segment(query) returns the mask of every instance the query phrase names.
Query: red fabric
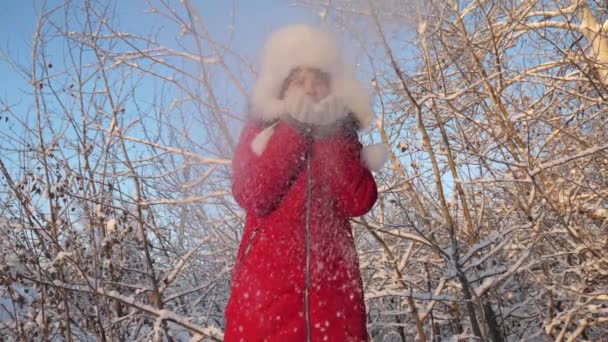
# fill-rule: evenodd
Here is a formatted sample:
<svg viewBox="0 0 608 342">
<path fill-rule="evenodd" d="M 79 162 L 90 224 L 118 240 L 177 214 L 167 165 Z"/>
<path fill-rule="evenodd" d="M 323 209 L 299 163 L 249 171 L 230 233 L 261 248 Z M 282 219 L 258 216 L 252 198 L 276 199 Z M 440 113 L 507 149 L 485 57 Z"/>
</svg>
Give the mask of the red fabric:
<svg viewBox="0 0 608 342">
<path fill-rule="evenodd" d="M 233 161 L 233 194 L 237 202 L 246 212 L 245 228 L 232 273 L 230 298 L 226 310 L 226 324 L 224 341 L 306 341 L 306 328 L 304 298 L 306 258 L 305 229 L 307 182 L 306 153 L 311 150 L 311 195 L 309 217 L 309 316 L 312 341 L 367 341 L 366 320 L 362 284 L 349 219 L 366 213 L 376 201 L 377 195 L 375 182 L 369 170 L 362 166 L 359 156 L 361 146 L 355 134 L 337 133 L 331 137 L 313 142 L 282 122 L 278 124 L 263 153 L 258 158 L 250 148 L 251 140 L 263 129 L 252 122 L 244 128 Z"/>
</svg>

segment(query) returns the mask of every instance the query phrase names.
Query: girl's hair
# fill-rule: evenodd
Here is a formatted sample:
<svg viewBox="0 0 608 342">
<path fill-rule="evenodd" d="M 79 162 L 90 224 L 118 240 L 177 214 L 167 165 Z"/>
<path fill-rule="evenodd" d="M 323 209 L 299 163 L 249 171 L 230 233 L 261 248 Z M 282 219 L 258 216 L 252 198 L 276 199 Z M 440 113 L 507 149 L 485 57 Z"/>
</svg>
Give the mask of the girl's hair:
<svg viewBox="0 0 608 342">
<path fill-rule="evenodd" d="M 326 82 L 331 87 L 331 78 L 329 74 L 321 70 L 316 68 L 302 67 L 297 67 L 292 69 L 287 77 L 282 84 L 278 95 L 278 99 L 283 100 L 288 87 L 291 82 L 300 72 L 305 70 L 314 73 L 316 77 Z"/>
</svg>

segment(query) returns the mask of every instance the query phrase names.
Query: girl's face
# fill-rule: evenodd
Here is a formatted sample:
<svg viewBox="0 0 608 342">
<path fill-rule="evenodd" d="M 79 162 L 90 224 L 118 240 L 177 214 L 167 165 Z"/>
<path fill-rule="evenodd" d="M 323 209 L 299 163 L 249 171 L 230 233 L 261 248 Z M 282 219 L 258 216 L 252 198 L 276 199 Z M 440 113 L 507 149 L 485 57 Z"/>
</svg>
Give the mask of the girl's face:
<svg viewBox="0 0 608 342">
<path fill-rule="evenodd" d="M 301 69 L 296 71 L 294 75 L 290 79 L 285 92 L 285 98 L 294 95 L 307 95 L 316 103 L 317 103 L 329 95 L 330 88 L 329 80 L 321 73 L 317 71 L 309 69 Z"/>
</svg>

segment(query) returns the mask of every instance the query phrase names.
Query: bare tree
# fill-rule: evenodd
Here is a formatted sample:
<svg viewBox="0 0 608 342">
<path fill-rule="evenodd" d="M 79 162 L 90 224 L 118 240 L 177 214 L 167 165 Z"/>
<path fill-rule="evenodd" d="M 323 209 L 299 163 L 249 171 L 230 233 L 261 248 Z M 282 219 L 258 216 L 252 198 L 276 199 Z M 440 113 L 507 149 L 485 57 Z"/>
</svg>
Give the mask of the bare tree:
<svg viewBox="0 0 608 342">
<path fill-rule="evenodd" d="M 301 6 L 320 8 L 327 23 L 358 41 L 366 67 L 361 70 L 377 91 L 378 131 L 371 136 L 393 148 L 391 168 L 380 175 L 385 181 L 382 202 L 373 217 L 361 221 L 360 257 L 367 272 L 366 280 L 370 324 L 373 338 L 390 338 L 391 334 L 398 340 L 444 340 L 449 336 L 487 340 L 581 339 L 594 340 L 606 335 L 606 276 L 607 170 L 606 74 L 608 49 L 606 27 L 599 24 L 608 18 L 605 6 L 589 1 L 475 1 L 453 2 L 335 1 L 327 2 L 299 2 Z"/>
<path fill-rule="evenodd" d="M 50 340 L 58 335 L 67 340 L 182 340 L 188 336 L 220 341 L 229 272 L 243 217 L 233 204 L 228 189 L 229 169 L 234 137 L 242 104 L 216 92 L 217 81 L 242 96 L 251 71 L 227 42 L 216 43 L 189 2 L 149 2 L 149 13 L 179 31 L 176 48 L 170 48 L 160 37 L 121 32 L 114 20 L 116 5 L 68 1 L 54 8 L 42 5 L 29 63 L 24 63 L 22 75 L 31 86 L 31 108 L 25 116 L 14 109 L 10 99 L 2 99 L 3 115 L 9 127 L 2 135 L 3 156 L 0 162 L 4 185 L 0 205 L 3 215 L 0 290 L 2 316 L 0 334 L 20 340 Z"/>
<path fill-rule="evenodd" d="M 369 330 L 372 340 L 596 340 L 605 335 L 608 318 L 607 194 L 608 147 L 607 140 L 608 55 L 605 6 L 595 1 L 424 1 L 297 1 L 302 8 L 315 10 L 326 24 L 358 46 L 361 77 L 368 80 L 376 96 L 377 128 L 363 138 L 381 141 L 391 149 L 390 166 L 377 175 L 383 193 L 372 214 L 356 220 L 356 238 L 366 289 Z M 115 19 L 118 5 L 67 1 L 55 7 L 41 6 L 30 61 L 9 61 L 29 86 L 27 107 L 9 98 L 0 98 L 0 168 L 3 186 L 0 191 L 0 335 L 17 340 L 49 340 L 59 336 L 65 340 L 220 340 L 230 272 L 244 217 L 232 201 L 229 189 L 230 160 L 254 64 L 233 45 L 234 27 L 224 39 L 214 38 L 190 1 L 148 1 L 147 13 L 174 34 L 124 32 Z"/>
</svg>

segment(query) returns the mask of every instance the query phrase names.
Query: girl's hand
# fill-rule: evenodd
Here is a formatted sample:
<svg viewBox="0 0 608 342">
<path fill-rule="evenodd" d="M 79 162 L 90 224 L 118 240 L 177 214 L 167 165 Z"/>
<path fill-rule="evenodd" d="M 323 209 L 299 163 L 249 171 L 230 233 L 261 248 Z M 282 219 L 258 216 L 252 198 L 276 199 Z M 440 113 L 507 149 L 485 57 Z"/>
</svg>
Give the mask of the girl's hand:
<svg viewBox="0 0 608 342">
<path fill-rule="evenodd" d="M 308 96 L 295 94 L 285 99 L 286 114 L 281 118 L 293 128 L 306 136 L 310 136 L 316 139 L 326 137 L 335 133 L 340 129 L 344 129 L 347 131 L 356 130 L 356 124 L 354 119 L 349 115 L 349 111 L 343 99 L 339 97 L 331 95 L 316 103 Z"/>
<path fill-rule="evenodd" d="M 281 118 L 282 122 L 283 121 L 289 126 L 294 129 L 302 135 L 308 138 L 312 136 L 314 129 L 314 125 L 303 122 L 295 118 L 289 114 L 284 114 Z"/>
<path fill-rule="evenodd" d="M 315 125 L 330 125 L 342 120 L 349 114 L 349 111 L 344 100 L 340 97 L 329 95 L 323 99 L 318 103 L 314 104 L 313 109 L 315 120 Z"/>
<path fill-rule="evenodd" d="M 285 102 L 286 111 L 291 117 L 300 122 L 306 124 L 314 124 L 315 119 L 316 115 L 315 110 L 315 104 L 313 100 L 309 96 L 301 94 L 294 94 L 289 96 L 284 100 Z"/>
</svg>

